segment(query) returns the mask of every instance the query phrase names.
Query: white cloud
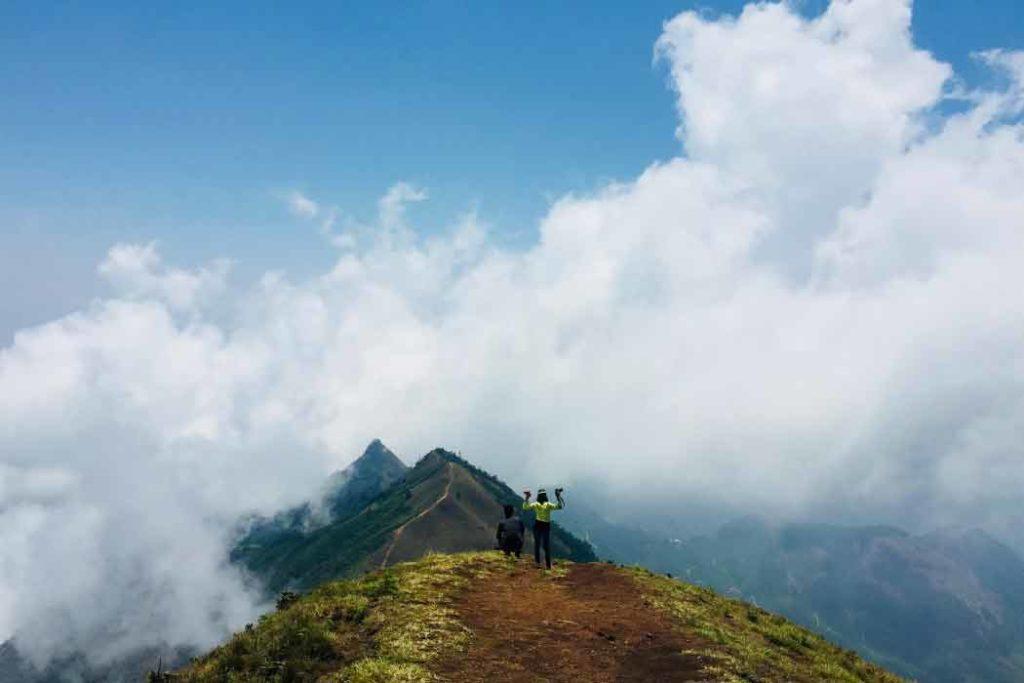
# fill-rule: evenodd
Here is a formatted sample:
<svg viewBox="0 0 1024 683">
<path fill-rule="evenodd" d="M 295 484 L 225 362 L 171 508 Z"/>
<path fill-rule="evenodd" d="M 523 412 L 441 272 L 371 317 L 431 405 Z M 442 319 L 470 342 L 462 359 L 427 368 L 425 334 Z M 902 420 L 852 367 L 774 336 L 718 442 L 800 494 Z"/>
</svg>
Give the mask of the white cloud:
<svg viewBox="0 0 1024 683">
<path fill-rule="evenodd" d="M 769 257 L 782 258 L 788 271 L 805 276 L 809 268 L 810 244 L 832 229 L 835 208 L 860 201 L 871 189 L 882 164 L 923 132 L 919 114 L 936 103 L 952 71 L 912 45 L 909 34 L 910 5 L 896 0 L 835 1 L 822 16 L 808 22 L 781 4 L 750 4 L 736 20 L 711 21 L 689 11 L 668 22 L 658 43 L 659 53 L 669 61 L 678 98 L 685 147 L 691 160 L 710 163 L 749 183 L 750 191 L 761 202 L 763 211 L 781 226 L 759 246 Z"/>
<path fill-rule="evenodd" d="M 314 201 L 298 191 L 292 191 L 285 197 L 289 210 L 296 216 L 302 218 L 311 219 L 315 218 L 319 215 L 321 210 L 319 205 Z"/>
<path fill-rule="evenodd" d="M 822 17 L 806 20 L 782 5 L 752 5 L 734 19 L 684 13 L 667 24 L 659 47 L 678 89 L 685 156 L 654 164 L 634 180 L 557 202 L 542 222 L 538 244 L 517 253 L 496 248 L 473 215 L 442 237 L 419 239 L 404 214 L 405 204 L 427 198 L 418 187 L 397 184 L 382 198 L 374 226 L 345 225 L 346 248 L 330 272 L 304 283 L 268 273 L 255 288 L 212 308 L 197 305 L 224 277 L 165 267 L 153 247 L 116 247 L 101 270 L 122 292 L 75 315 L 19 334 L 0 354 L 0 445 L 9 500 L 0 506 L 0 597 L 0 630 L 18 631 L 42 658 L 63 640 L 104 653 L 148 641 L 208 643 L 251 613 L 251 602 L 223 561 L 224 530 L 235 516 L 254 507 L 268 510 L 315 490 L 321 476 L 377 435 L 408 457 L 443 444 L 518 482 L 601 478 L 624 505 L 655 499 L 691 501 L 781 515 L 888 521 L 917 528 L 949 523 L 980 524 L 1021 544 L 1024 468 L 1018 453 L 1024 427 L 1024 206 L 1018 182 L 1024 173 L 1020 53 L 996 52 L 984 57 L 1008 78 L 1003 90 L 965 93 L 967 111 L 943 116 L 938 110 L 951 70 L 911 44 L 908 2 L 853 0 L 834 3 Z M 110 634 L 111 614 L 127 627 Z"/>
<path fill-rule="evenodd" d="M 163 302 L 176 311 L 187 311 L 206 304 L 222 290 L 230 267 L 230 261 L 226 259 L 217 260 L 209 265 L 193 270 L 170 268 L 164 266 L 153 242 L 146 245 L 118 244 L 110 249 L 105 260 L 98 267 L 99 274 L 112 284 L 121 296 L 134 299 L 155 299 Z"/>
<path fill-rule="evenodd" d="M 75 478 L 70 472 L 57 468 L 42 468 L 26 469 L 0 464 L 0 504 L 11 506 L 28 502 L 47 502 L 59 500 L 65 497 L 74 484 Z"/>
<path fill-rule="evenodd" d="M 392 186 L 381 199 L 379 203 L 379 221 L 382 228 L 388 230 L 394 230 L 404 227 L 406 206 L 410 203 L 418 202 L 426 200 L 428 196 L 425 190 L 406 182 L 399 182 Z"/>
<path fill-rule="evenodd" d="M 291 192 L 286 198 L 289 209 L 293 215 L 316 223 L 320 233 L 332 245 L 343 250 L 357 249 L 362 245 L 375 243 L 379 246 L 385 243 L 394 248 L 403 244 L 408 246 L 415 242 L 415 233 L 407 223 L 406 214 L 408 204 L 424 201 L 429 197 L 425 190 L 410 183 L 402 181 L 391 186 L 378 201 L 376 221 L 371 224 L 364 224 L 348 218 L 343 219 L 341 210 L 336 206 L 324 206 L 296 191 Z"/>
</svg>

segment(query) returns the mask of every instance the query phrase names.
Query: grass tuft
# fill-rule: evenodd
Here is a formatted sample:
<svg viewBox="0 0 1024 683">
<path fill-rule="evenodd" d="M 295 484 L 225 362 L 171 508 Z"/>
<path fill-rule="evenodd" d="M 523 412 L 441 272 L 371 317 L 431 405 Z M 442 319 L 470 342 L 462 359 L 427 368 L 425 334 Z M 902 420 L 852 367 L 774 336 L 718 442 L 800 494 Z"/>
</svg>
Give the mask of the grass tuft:
<svg viewBox="0 0 1024 683">
<path fill-rule="evenodd" d="M 345 668 L 342 672 L 331 675 L 317 683 L 329 683 L 336 681 L 347 683 L 428 683 L 436 679 L 433 675 L 419 664 L 405 662 L 397 662 L 382 658 L 364 658 Z"/>
</svg>

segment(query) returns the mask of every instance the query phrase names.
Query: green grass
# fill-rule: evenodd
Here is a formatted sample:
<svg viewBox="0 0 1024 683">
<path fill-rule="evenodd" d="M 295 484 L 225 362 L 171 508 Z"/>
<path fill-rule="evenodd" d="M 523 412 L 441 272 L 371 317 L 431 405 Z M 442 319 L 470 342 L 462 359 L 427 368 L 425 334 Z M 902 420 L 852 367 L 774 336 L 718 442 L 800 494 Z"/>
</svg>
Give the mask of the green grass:
<svg viewBox="0 0 1024 683">
<path fill-rule="evenodd" d="M 693 652 L 708 662 L 706 671 L 722 681 L 795 681 L 811 683 L 820 681 L 896 683 L 902 679 L 862 659 L 852 651 L 841 648 L 779 616 L 743 602 L 722 597 L 711 590 L 656 575 L 645 569 L 633 568 L 628 570 L 641 587 L 648 603 L 669 615 L 681 630 L 695 634 L 709 644 Z"/>
<path fill-rule="evenodd" d="M 416 682 L 434 680 L 426 666 L 439 658 L 450 656 L 466 648 L 471 634 L 459 621 L 452 605 L 453 599 L 466 584 L 507 566 L 500 554 L 487 552 L 452 555 L 430 555 L 417 562 L 401 564 L 387 570 L 366 575 L 360 580 L 328 582 L 281 610 L 270 613 L 176 675 L 170 680 L 203 683 L 330 681 L 345 682 L 405 681 Z"/>
<path fill-rule="evenodd" d="M 459 619 L 454 602 L 465 588 L 477 582 L 499 580 L 510 571 L 509 561 L 498 552 L 434 554 L 356 579 L 326 583 L 298 599 L 282 601 L 283 608 L 271 612 L 180 672 L 152 679 L 194 683 L 328 683 L 423 682 L 437 680 L 431 669 L 467 650 L 473 635 Z M 724 598 L 711 591 L 634 568 L 621 569 L 634 578 L 647 605 L 666 614 L 683 635 L 703 642 L 691 652 L 700 657 L 710 681 L 791 681 L 808 683 L 820 681 L 897 683 L 900 679 L 783 618 L 742 602 Z M 571 565 L 564 562 L 543 577 L 554 580 L 572 570 Z"/>
</svg>

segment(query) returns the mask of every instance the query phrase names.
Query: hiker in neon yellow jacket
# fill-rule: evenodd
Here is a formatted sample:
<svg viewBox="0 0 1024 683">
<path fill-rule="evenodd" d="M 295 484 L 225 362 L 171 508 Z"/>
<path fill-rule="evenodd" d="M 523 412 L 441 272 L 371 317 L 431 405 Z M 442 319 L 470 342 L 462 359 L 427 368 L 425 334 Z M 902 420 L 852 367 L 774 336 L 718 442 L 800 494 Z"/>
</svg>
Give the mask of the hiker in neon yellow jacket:
<svg viewBox="0 0 1024 683">
<path fill-rule="evenodd" d="M 535 562 L 539 567 L 541 546 L 543 545 L 546 567 L 551 569 L 550 542 L 551 512 L 555 510 L 560 510 L 564 508 L 564 502 L 561 488 L 555 489 L 556 503 L 550 503 L 545 488 L 538 489 L 537 502 L 530 502 L 531 494 L 530 490 L 524 491 L 523 510 L 534 510 L 536 518 L 534 529 L 534 546 Z"/>
</svg>

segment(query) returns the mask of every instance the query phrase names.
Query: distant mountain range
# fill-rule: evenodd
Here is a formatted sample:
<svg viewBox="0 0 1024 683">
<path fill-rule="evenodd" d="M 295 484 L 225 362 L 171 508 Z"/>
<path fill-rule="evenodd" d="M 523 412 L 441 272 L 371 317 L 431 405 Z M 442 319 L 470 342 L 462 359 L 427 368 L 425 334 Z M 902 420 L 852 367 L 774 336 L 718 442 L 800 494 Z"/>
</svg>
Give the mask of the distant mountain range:
<svg viewBox="0 0 1024 683">
<path fill-rule="evenodd" d="M 880 526 L 855 527 L 821 524 L 773 524 L 758 518 L 743 518 L 724 525 L 715 534 L 684 539 L 657 538 L 640 530 L 610 524 L 578 503 L 565 517 L 565 524 L 592 540 L 602 556 L 672 574 L 778 612 L 903 675 L 925 681 L 1024 681 L 1024 560 L 1006 546 L 979 530 L 912 535 L 896 528 Z"/>
</svg>

